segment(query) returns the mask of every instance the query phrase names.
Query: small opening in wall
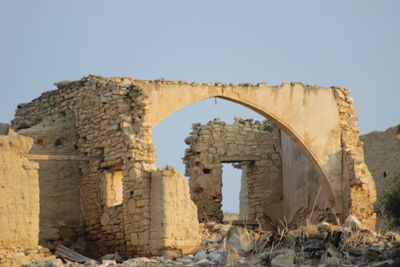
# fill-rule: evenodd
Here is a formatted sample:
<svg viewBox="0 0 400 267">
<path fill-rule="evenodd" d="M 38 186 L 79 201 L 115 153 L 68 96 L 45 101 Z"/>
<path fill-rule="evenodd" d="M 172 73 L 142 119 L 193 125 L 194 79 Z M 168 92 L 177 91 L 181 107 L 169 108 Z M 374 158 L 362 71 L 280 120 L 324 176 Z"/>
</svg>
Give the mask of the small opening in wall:
<svg viewBox="0 0 400 267">
<path fill-rule="evenodd" d="M 207 168 L 204 168 L 203 171 L 204 174 L 210 174 L 211 173 L 211 169 Z"/>
<path fill-rule="evenodd" d="M 53 144 L 56 146 L 61 146 L 63 143 L 61 139 L 56 139 L 55 143 Z"/>
<path fill-rule="evenodd" d="M 123 187 L 122 180 L 123 176 L 121 170 L 117 170 L 115 171 L 111 171 L 106 173 L 105 181 L 106 179 L 105 185 L 106 205 L 109 207 L 118 205 L 122 204 L 123 200 Z"/>
<path fill-rule="evenodd" d="M 387 173 L 385 172 L 383 172 L 383 177 L 387 177 Z"/>
</svg>

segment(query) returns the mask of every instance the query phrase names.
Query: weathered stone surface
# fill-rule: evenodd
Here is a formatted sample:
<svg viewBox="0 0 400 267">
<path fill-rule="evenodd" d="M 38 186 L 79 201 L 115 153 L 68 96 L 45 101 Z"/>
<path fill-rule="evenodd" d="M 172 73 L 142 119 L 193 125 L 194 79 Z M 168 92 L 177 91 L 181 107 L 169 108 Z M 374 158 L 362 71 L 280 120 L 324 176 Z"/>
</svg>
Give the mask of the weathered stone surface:
<svg viewBox="0 0 400 267">
<path fill-rule="evenodd" d="M 17 134 L 12 129 L 0 136 L 0 267 L 19 266 L 35 261 L 39 261 L 48 259 L 53 260 L 55 259 L 48 250 L 38 246 L 39 226 L 39 189 L 38 164 L 27 159 L 26 155 L 33 145 L 33 139 Z"/>
<path fill-rule="evenodd" d="M 60 161 L 48 160 L 38 160 L 39 168 L 40 205 L 39 224 L 40 228 L 39 243 L 48 248 L 55 249 L 60 242 L 68 246 L 73 246 L 83 231 L 80 210 L 80 181 L 79 161 L 67 160 Z M 19 133 L 32 138 L 35 140 L 33 147 L 29 152 L 30 154 L 63 155 L 78 155 L 79 153 L 76 148 L 77 136 L 73 115 L 71 111 L 56 113 L 43 118 L 40 123 L 32 127 L 20 130 Z M 68 238 L 61 233 L 69 232 Z"/>
<path fill-rule="evenodd" d="M 382 209 L 382 201 L 386 192 L 391 188 L 391 185 L 395 183 L 400 176 L 400 139 L 399 137 L 400 133 L 399 126 L 395 126 L 387 129 L 386 131 L 375 131 L 365 135 L 362 135 L 360 138 L 363 143 L 366 163 L 373 176 L 376 185 L 377 195 L 377 200 L 376 209 L 378 214 L 377 229 L 387 230 L 389 227 L 388 223 L 381 211 Z"/>
<path fill-rule="evenodd" d="M 186 140 L 190 140 L 189 147 L 185 152 L 186 175 L 190 177 L 191 196 L 198 208 L 198 214 L 200 221 L 222 221 L 221 203 L 222 199 L 222 167 L 221 163 L 228 162 L 235 164 L 235 167 L 242 170 L 240 197 L 240 219 L 247 221 L 253 220 L 261 223 L 263 227 L 270 227 L 269 224 L 284 221 L 292 225 L 301 225 L 312 215 L 311 222 L 318 223 L 325 220 L 335 222 L 331 209 L 335 204 L 329 200 L 329 190 L 317 174 L 310 160 L 298 146 L 283 132 L 279 128 L 268 121 L 261 122 L 235 117 L 235 122 L 231 125 L 216 119 L 205 124 L 193 124 L 193 130 Z M 197 151 L 194 147 L 205 147 L 203 151 Z"/>
<path fill-rule="evenodd" d="M 375 184 L 373 179 L 364 160 L 364 154 L 362 144 L 359 137 L 359 130 L 353 106 L 353 100 L 349 95 L 349 91 L 342 88 L 333 88 L 336 98 L 339 113 L 341 133 L 341 141 L 343 149 L 340 154 L 342 154 L 342 170 L 343 180 L 340 182 L 343 194 L 343 203 L 345 211 L 344 216 L 342 220 L 350 214 L 355 216 L 361 223 L 370 228 L 374 228 L 376 221 L 376 214 L 373 209 L 376 199 L 376 193 Z"/>
<path fill-rule="evenodd" d="M 38 168 L 37 163 L 30 162 L 25 156 L 33 144 L 33 140 L 18 134 L 11 130 L 7 135 L 0 135 L 0 231 L 0 249 L 13 247 L 30 248 L 34 248 L 38 246 L 39 223 L 39 191 Z"/>
<path fill-rule="evenodd" d="M 67 151 L 94 158 L 80 162 L 78 169 L 74 166 L 67 192 L 75 190 L 74 184 L 79 180 L 79 201 L 66 197 L 65 205 L 60 210 L 71 210 L 79 204 L 80 209 L 65 217 L 80 227 L 67 229 L 63 223 L 54 223 L 56 211 L 45 213 L 52 236 L 63 242 L 73 239 L 72 230 L 81 241 L 82 233 L 88 242 L 87 253 L 105 254 L 118 252 L 122 255 L 149 255 L 151 251 L 151 230 L 154 223 L 151 208 L 152 174 L 156 169 L 151 130 L 159 121 L 180 108 L 196 101 L 211 97 L 222 97 L 245 105 L 268 117 L 287 132 L 310 157 L 319 176 L 326 186 L 328 198 L 334 204 L 332 210 L 342 220 L 349 214 L 355 215 L 363 224 L 373 227 L 375 218 L 371 208 L 375 200 L 373 182 L 363 161 L 362 148 L 359 141 L 352 100 L 344 89 L 309 86 L 298 83 L 285 83 L 280 86 L 250 85 L 201 84 L 160 80 L 154 81 L 143 81 L 126 78 L 106 78 L 95 76 L 89 76 L 77 81 L 57 83 L 58 90 L 45 92 L 38 98 L 29 103 L 18 106 L 12 128 L 33 136 L 35 127 L 49 126 L 45 134 L 39 133 L 35 136 L 36 148 L 44 145 L 43 153 L 66 153 L 62 144 L 73 150 Z M 107 189 L 107 175 L 116 172 L 122 173 L 122 202 L 118 205 L 109 205 Z M 43 179 L 55 176 L 54 180 L 69 179 L 68 164 L 60 163 L 43 169 Z M 59 115 L 68 118 L 65 124 L 56 131 L 51 126 L 60 124 Z M 239 144 L 230 148 L 235 156 L 240 156 L 241 148 Z M 57 199 L 64 194 L 55 192 L 46 197 Z M 160 240 L 175 242 L 173 237 L 167 236 Z M 211 132 L 203 131 L 198 136 L 207 137 Z M 109 215 L 109 220 L 100 220 L 105 213 Z M 67 131 L 70 138 L 62 139 Z M 206 156 L 202 161 L 212 163 Z M 187 196 L 184 206 L 191 202 Z M 171 221 L 183 220 L 182 216 Z M 204 166 L 211 170 L 214 166 Z M 173 208 L 163 209 L 172 212 Z M 272 161 L 278 160 L 273 156 Z M 59 131 L 64 128 L 65 133 Z"/>
<path fill-rule="evenodd" d="M 151 174 L 151 191 L 150 195 L 151 223 L 150 248 L 152 255 L 165 255 L 167 251 L 175 250 L 180 251 L 180 255 L 192 253 L 199 248 L 201 240 L 199 224 L 197 217 L 197 208 L 190 199 L 188 185 L 186 179 L 173 168 L 169 167 L 165 169 L 158 169 Z"/>
<path fill-rule="evenodd" d="M 276 221 L 281 218 L 279 210 L 270 209 L 274 205 L 279 205 L 282 198 L 282 182 L 280 148 L 280 130 L 267 121 L 261 123 L 250 119 L 246 120 L 236 117 L 234 124 L 229 125 L 216 119 L 205 125 L 193 124 L 193 131 L 187 139 L 191 139 L 190 148 L 186 150 L 184 160 L 186 167 L 186 173 L 190 178 L 189 183 L 192 198 L 198 208 L 199 221 L 222 221 L 221 203 L 222 199 L 222 162 L 234 163 L 236 168 L 242 169 L 240 200 L 240 218 L 244 220 L 259 220 L 265 225 L 271 216 Z M 198 151 L 195 147 L 204 147 L 203 151 Z"/>
</svg>

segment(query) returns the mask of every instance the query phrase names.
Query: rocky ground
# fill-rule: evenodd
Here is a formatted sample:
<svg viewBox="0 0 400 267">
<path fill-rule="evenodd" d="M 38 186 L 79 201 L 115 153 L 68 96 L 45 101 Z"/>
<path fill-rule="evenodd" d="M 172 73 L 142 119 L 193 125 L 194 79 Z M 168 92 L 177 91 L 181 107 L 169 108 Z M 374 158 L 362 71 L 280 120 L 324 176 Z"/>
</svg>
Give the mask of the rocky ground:
<svg viewBox="0 0 400 267">
<path fill-rule="evenodd" d="M 293 230 L 289 230 L 283 226 L 272 231 L 266 231 L 260 228 L 256 229 L 248 229 L 244 227 L 209 222 L 202 225 L 203 241 L 201 248 L 195 255 L 188 255 L 180 259 L 167 259 L 163 257 L 145 258 L 135 258 L 123 260 L 117 255 L 107 255 L 98 262 L 94 261 L 83 263 L 76 263 L 63 259 L 29 264 L 24 266 L 34 267 L 67 266 L 105 266 L 142 267 L 169 266 L 173 267 L 184 266 L 270 266 L 276 267 L 299 266 L 317 266 L 321 267 L 346 266 L 400 266 L 400 235 L 392 232 L 378 233 L 365 229 L 360 229 L 356 223 L 349 223 L 342 227 L 324 223 L 317 225 L 309 225 Z"/>
</svg>

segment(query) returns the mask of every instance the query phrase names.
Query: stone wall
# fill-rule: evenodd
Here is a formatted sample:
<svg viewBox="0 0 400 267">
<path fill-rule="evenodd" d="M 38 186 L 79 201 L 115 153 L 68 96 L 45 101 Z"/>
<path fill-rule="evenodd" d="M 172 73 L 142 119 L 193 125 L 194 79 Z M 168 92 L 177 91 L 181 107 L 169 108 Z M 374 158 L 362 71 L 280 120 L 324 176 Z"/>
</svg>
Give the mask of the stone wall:
<svg viewBox="0 0 400 267">
<path fill-rule="evenodd" d="M 150 234 L 151 246 L 151 251 L 153 255 L 181 256 L 183 254 L 193 253 L 198 247 L 201 241 L 201 237 L 199 231 L 199 224 L 197 216 L 197 209 L 193 202 L 187 200 L 190 199 L 188 183 L 183 175 L 177 172 L 170 166 L 165 169 L 158 169 L 152 173 L 151 182 L 151 198 L 150 202 L 151 212 L 151 230 Z"/>
<path fill-rule="evenodd" d="M 20 135 L 9 129 L 9 125 L 5 124 L 0 124 L 0 267 L 15 267 L 35 261 L 50 260 L 54 260 L 47 249 L 38 246 L 39 234 L 39 193 L 38 170 L 38 164 L 27 159 L 26 155 L 33 145 L 33 139 Z"/>
<path fill-rule="evenodd" d="M 290 138 L 277 127 L 267 121 L 261 123 L 250 119 L 246 120 L 236 117 L 233 126 L 217 120 L 210 122 L 206 125 L 194 124 L 192 133 L 185 141 L 190 147 L 185 154 L 186 173 L 190 178 L 191 196 L 199 210 L 199 217 L 201 221 L 211 220 L 222 221 L 221 202 L 222 198 L 221 193 L 222 181 L 221 162 L 234 162 L 242 171 L 240 199 L 240 220 L 260 220 L 264 225 L 271 222 L 286 221 L 292 225 L 304 224 L 312 212 L 312 222 L 329 221 L 334 221 L 333 213 L 331 209 L 332 205 L 328 198 L 328 188 L 322 184 L 310 160 Z"/>
<path fill-rule="evenodd" d="M 75 198 L 75 204 L 80 201 L 80 211 L 75 208 L 72 217 L 80 217 L 81 228 L 76 230 L 76 246 L 83 247 L 86 255 L 94 257 L 115 252 L 129 256 L 150 254 L 151 211 L 150 206 L 151 173 L 156 169 L 154 153 L 155 149 L 152 144 L 151 127 L 146 118 L 146 111 L 148 104 L 148 97 L 135 84 L 135 80 L 127 78 L 106 78 L 90 76 L 74 82 L 65 81 L 57 84 L 58 90 L 45 92 L 38 98 L 29 103 L 19 105 L 12 123 L 14 129 L 35 137 L 36 144 L 52 144 L 59 143 L 56 133 L 49 128 L 45 138 L 35 133 L 35 127 L 43 128 L 47 120 L 60 125 L 60 129 L 69 125 L 68 135 L 71 139 L 65 140 L 65 151 L 59 148 L 36 151 L 41 153 L 62 154 L 76 153 L 79 158 L 87 158 L 87 160 L 80 160 L 78 169 L 75 162 L 47 163 L 52 167 L 43 171 L 39 179 L 45 181 L 51 178 L 52 184 L 43 183 L 45 191 L 51 191 L 51 186 L 59 181 L 73 180 L 79 175 L 79 191 L 72 194 Z M 122 173 L 122 204 L 110 206 L 107 192 L 109 177 L 112 172 Z M 64 195 L 60 192 L 54 192 L 53 198 L 60 202 Z M 70 116 L 66 125 L 59 116 Z M 56 232 L 61 233 L 64 225 L 60 223 Z M 73 178 L 68 176 L 72 174 L 66 170 L 70 168 L 74 171 Z M 59 165 L 63 170 L 54 175 Z M 84 233 L 84 241 L 80 235 L 81 229 Z M 113 188 L 120 193 L 120 188 Z M 69 240 L 62 240 L 63 245 Z"/>
<path fill-rule="evenodd" d="M 359 137 L 360 130 L 357 126 L 357 119 L 353 105 L 353 100 L 349 95 L 351 91 L 341 88 L 333 88 L 335 94 L 339 112 L 341 132 L 342 156 L 342 188 L 345 214 L 344 219 L 347 215 L 351 214 L 358 218 L 367 228 L 374 228 L 376 221 L 376 215 L 373 209 L 376 199 L 375 183 L 364 160 L 364 156 L 363 147 Z"/>
<path fill-rule="evenodd" d="M 151 130 L 156 123 L 178 109 L 193 102 L 211 97 L 223 97 L 250 107 L 271 119 L 291 136 L 310 157 L 320 176 L 330 189 L 327 193 L 331 202 L 335 203 L 335 212 L 340 218 L 345 213 L 353 213 L 369 226 L 373 224 L 373 215 L 370 211 L 374 200 L 374 188 L 362 158 L 362 149 L 359 143 L 353 108 L 345 90 L 304 85 L 300 83 L 285 83 L 280 86 L 269 86 L 264 83 L 253 85 L 249 84 L 231 85 L 205 83 L 201 84 L 160 80 L 144 81 L 127 78 L 108 78 L 89 76 L 78 81 L 57 83 L 58 90 L 45 92 L 38 98 L 27 104 L 19 104 L 12 127 L 19 131 L 34 132 L 34 127 L 56 118 L 64 114 L 71 117 L 65 125 L 72 125 L 68 136 L 72 136 L 61 150 L 61 145 L 44 153 L 76 153 L 76 158 L 81 159 L 78 171 L 75 163 L 60 162 L 43 169 L 41 180 L 46 179 L 57 181 L 66 180 L 72 175 L 71 188 L 80 176 L 80 201 L 69 199 L 63 209 L 80 205 L 80 211 L 74 211 L 67 219 L 74 218 L 77 226 L 79 220 L 81 226 L 73 229 L 74 233 L 68 236 L 79 237 L 79 232 L 84 232 L 87 250 L 100 254 L 117 251 L 124 255 L 148 255 L 151 250 L 151 176 L 156 169 Z M 243 162 L 242 167 L 247 176 L 259 177 L 265 167 L 271 169 L 270 183 L 280 186 L 278 159 L 274 142 L 266 141 L 267 148 L 260 161 L 236 158 L 242 148 L 253 156 L 252 150 L 241 143 L 231 147 L 233 157 L 220 160 L 224 162 Z M 265 213 L 265 204 L 278 203 L 281 196 L 281 190 L 262 192 L 255 188 L 251 189 L 251 181 L 247 181 L 249 199 L 248 206 L 252 208 L 255 217 Z M 105 191 L 110 172 L 122 173 L 122 204 L 110 206 Z M 220 200 L 218 188 L 213 196 L 213 210 L 217 210 Z M 217 175 L 221 171 L 214 160 L 206 159 Z M 56 137 L 48 137 L 43 143 L 60 144 Z M 62 238 L 62 224 L 58 224 L 58 236 L 54 234 L 54 239 Z M 198 174 L 207 174 L 211 169 L 203 165 Z M 265 179 L 253 178 L 255 184 L 266 184 Z M 66 166 L 74 166 L 72 173 L 65 170 Z M 58 192 L 53 196 L 59 200 L 64 197 Z M 36 135 L 35 141 L 39 148 L 40 135 Z M 49 222 L 57 216 L 45 215 Z M 47 188 L 55 188 L 56 181 Z M 274 162 L 269 166 L 264 160 Z M 264 198 L 265 202 L 256 200 Z M 53 240 L 54 244 L 61 240 Z"/>
<path fill-rule="evenodd" d="M 80 191 L 73 194 L 73 198 L 80 200 L 80 210 L 75 207 L 73 214 L 81 214 L 78 221 L 82 222 L 83 230 L 85 235 L 88 255 L 93 253 L 98 254 L 117 251 L 122 254 L 126 254 L 125 230 L 123 226 L 124 212 L 123 208 L 108 207 L 104 192 L 106 177 L 110 170 L 120 170 L 126 178 L 133 163 L 129 160 L 136 158 L 132 148 L 136 142 L 131 143 L 130 134 L 134 135 L 131 122 L 127 124 L 126 120 L 133 120 L 130 112 L 132 104 L 137 95 L 136 91 L 132 88 L 129 95 L 127 87 L 133 87 L 130 83 L 124 85 L 119 78 L 115 81 L 91 76 L 79 81 L 73 82 L 62 82 L 57 84 L 58 90 L 45 92 L 42 96 L 27 104 L 20 105 L 16 112 L 16 116 L 13 122 L 13 127 L 22 132 L 34 131 L 34 127 L 60 114 L 73 114 L 73 118 L 68 120 L 75 126 L 76 132 L 71 134 L 71 145 L 76 151 L 56 150 L 50 150 L 45 153 L 67 153 L 72 152 L 82 156 L 88 156 L 93 158 L 87 161 L 81 161 L 78 169 L 75 163 L 65 163 L 69 164 L 75 164 L 73 168 L 79 176 Z M 51 177 L 43 173 L 41 180 L 51 179 L 56 183 L 56 181 L 71 179 L 64 163 L 56 163 L 61 164 L 64 171 L 58 173 L 57 177 Z M 59 191 L 54 196 L 58 202 L 62 200 L 62 195 Z M 50 162 L 51 168 L 48 173 L 54 173 L 55 163 Z M 53 142 L 51 137 L 41 142 Z M 51 185 L 42 190 L 51 190 Z M 124 216 L 129 220 L 133 216 Z M 40 143 L 38 137 L 35 143 Z M 107 221 L 107 216 L 112 218 Z M 62 228 L 62 223 L 57 225 Z M 134 126 L 141 128 L 138 124 Z"/>
<path fill-rule="evenodd" d="M 80 209 L 80 176 L 79 161 L 53 160 L 38 160 L 39 166 L 40 210 L 39 219 L 40 230 L 39 243 L 43 246 L 53 249 L 60 243 L 81 250 L 78 243 L 80 236 L 83 236 L 83 232 Z M 48 155 L 75 155 L 79 154 L 75 146 L 77 142 L 77 137 L 73 115 L 69 110 L 68 113 L 64 112 L 60 112 L 43 118 L 41 122 L 29 128 L 20 130 L 19 133 L 33 138 L 35 142 L 29 154 Z"/>
<path fill-rule="evenodd" d="M 38 165 L 28 160 L 24 155 L 29 151 L 33 144 L 33 140 L 18 134 L 11 130 L 7 135 L 0 135 L 0 231 L 0 249 L 15 247 L 26 248 L 36 248 L 38 244 L 39 228 L 39 198 Z"/>
<path fill-rule="evenodd" d="M 222 162 L 237 163 L 236 167 L 242 169 L 242 183 L 246 184 L 245 191 L 241 192 L 241 218 L 246 217 L 250 220 L 260 220 L 264 224 L 280 215 L 278 208 L 275 213 L 267 212 L 270 206 L 275 206 L 280 203 L 282 196 L 282 190 L 281 186 L 282 180 L 280 152 L 280 137 L 278 129 L 270 124 L 251 120 L 246 120 L 236 117 L 233 126 L 217 120 L 210 122 L 206 125 L 194 124 L 190 136 L 184 141 L 191 147 L 186 150 L 184 160 L 186 167 L 186 175 L 190 177 L 190 188 L 191 196 L 197 207 L 200 221 L 222 221 L 223 215 L 221 208 L 222 194 Z"/>
<path fill-rule="evenodd" d="M 362 135 L 360 138 L 363 143 L 365 158 L 366 163 L 374 179 L 376 185 L 377 197 L 376 209 L 377 213 L 377 229 L 387 230 L 389 227 L 387 221 L 381 211 L 382 209 L 382 201 L 385 194 L 398 180 L 400 176 L 400 127 L 398 126 L 388 128 L 386 131 L 375 131 L 365 135 Z"/>
</svg>

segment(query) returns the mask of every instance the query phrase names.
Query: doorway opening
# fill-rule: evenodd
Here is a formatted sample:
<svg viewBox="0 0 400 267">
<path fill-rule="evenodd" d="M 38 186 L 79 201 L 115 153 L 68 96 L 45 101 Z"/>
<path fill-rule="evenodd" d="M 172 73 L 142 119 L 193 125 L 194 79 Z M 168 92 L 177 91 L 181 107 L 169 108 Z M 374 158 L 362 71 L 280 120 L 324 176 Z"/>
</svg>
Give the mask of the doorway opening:
<svg viewBox="0 0 400 267">
<path fill-rule="evenodd" d="M 241 206 L 241 198 L 245 199 L 245 190 L 246 186 L 242 184 L 242 171 L 235 167 L 237 163 L 222 163 L 222 209 L 224 216 L 223 220 L 230 223 L 235 220 L 239 220 L 239 214 Z"/>
</svg>

